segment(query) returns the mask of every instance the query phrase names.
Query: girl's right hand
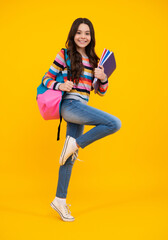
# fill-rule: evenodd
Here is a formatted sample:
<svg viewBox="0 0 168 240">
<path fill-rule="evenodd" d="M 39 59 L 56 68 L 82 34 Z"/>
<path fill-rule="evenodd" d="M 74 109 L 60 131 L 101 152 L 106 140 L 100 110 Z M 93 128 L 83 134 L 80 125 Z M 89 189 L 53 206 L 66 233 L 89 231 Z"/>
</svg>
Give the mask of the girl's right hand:
<svg viewBox="0 0 168 240">
<path fill-rule="evenodd" d="M 71 90 L 73 86 L 74 85 L 72 81 L 67 80 L 65 83 L 60 84 L 58 88 L 60 89 L 58 90 L 65 91 L 69 91 L 67 92 L 71 91 Z"/>
</svg>

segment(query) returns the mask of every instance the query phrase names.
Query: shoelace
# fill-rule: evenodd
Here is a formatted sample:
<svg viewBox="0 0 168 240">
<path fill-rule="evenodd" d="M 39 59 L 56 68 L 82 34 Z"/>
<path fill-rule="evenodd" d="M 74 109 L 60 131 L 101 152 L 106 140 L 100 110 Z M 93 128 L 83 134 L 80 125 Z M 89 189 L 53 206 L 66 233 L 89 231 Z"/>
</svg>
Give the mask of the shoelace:
<svg viewBox="0 0 168 240">
<path fill-rule="evenodd" d="M 66 204 L 65 206 L 65 210 L 66 214 L 71 214 L 70 208 L 68 208 L 72 205 L 70 204 Z"/>
<path fill-rule="evenodd" d="M 72 161 L 76 160 L 75 159 L 79 161 L 85 161 L 83 160 L 79 160 L 81 159 L 77 158 L 78 154 L 78 150 L 77 150 L 73 153 L 72 157 Z"/>
</svg>

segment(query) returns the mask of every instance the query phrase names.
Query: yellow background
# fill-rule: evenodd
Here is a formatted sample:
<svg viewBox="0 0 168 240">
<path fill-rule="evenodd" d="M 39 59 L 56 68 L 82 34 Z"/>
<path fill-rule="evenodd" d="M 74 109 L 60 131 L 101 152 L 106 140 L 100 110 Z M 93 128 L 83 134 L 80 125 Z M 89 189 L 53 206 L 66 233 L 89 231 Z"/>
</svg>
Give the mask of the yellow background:
<svg viewBox="0 0 168 240">
<path fill-rule="evenodd" d="M 0 177 L 0 227 L 0 236 L 1 240 L 44 239 L 129 239 L 168 240 L 167 224 L 168 210 L 168 164 L 167 160 L 168 112 L 168 68 L 167 64 L 168 46 L 168 3 L 164 0 L 150 0 L 84 1 L 44 1 L 39 0 L 29 1 L 14 1 L 10 0 L 2 2 L 0 15 L 1 23 L 1 63 L 1 154 Z M 71 204 L 72 215 L 76 218 L 72 224 L 61 221 L 59 216 L 49 205 L 55 196 L 57 184 L 59 165 L 59 158 L 65 139 L 66 124 L 64 120 L 61 129 L 61 141 L 56 141 L 58 121 L 44 121 L 39 112 L 36 100 L 36 90 L 44 74 L 50 67 L 58 51 L 65 46 L 65 42 L 72 23 L 77 17 L 85 17 L 90 19 L 94 25 L 96 38 L 96 51 L 100 58 L 104 47 L 114 52 L 117 64 L 117 68 L 110 78 L 108 91 L 103 98 L 92 92 L 88 104 L 117 116 L 122 122 L 122 127 L 118 132 L 95 142 L 79 152 L 79 158 L 85 162 L 76 161 L 73 168 L 66 202 Z M 91 126 L 86 126 L 85 131 L 89 130 Z"/>
</svg>

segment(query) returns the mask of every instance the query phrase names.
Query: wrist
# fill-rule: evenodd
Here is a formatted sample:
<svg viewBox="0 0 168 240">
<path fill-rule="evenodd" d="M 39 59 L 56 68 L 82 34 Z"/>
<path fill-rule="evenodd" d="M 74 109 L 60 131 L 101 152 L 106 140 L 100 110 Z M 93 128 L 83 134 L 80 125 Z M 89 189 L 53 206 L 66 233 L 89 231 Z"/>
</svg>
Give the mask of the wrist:
<svg viewBox="0 0 168 240">
<path fill-rule="evenodd" d="M 60 90 L 60 85 L 62 85 L 62 83 L 57 83 L 56 88 L 55 86 L 55 90 Z"/>
<path fill-rule="evenodd" d="M 107 76 L 108 75 L 104 74 L 106 76 L 102 79 L 101 80 L 100 78 L 101 82 L 106 82 L 107 80 Z"/>
</svg>

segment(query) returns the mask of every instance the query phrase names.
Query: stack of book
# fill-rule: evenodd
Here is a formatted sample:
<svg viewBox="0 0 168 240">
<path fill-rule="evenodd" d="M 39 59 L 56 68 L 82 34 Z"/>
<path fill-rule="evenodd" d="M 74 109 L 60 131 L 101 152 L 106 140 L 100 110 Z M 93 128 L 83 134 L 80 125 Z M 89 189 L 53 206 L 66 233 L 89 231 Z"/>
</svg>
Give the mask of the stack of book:
<svg viewBox="0 0 168 240">
<path fill-rule="evenodd" d="M 101 57 L 99 62 L 98 67 L 101 66 L 105 67 L 104 68 L 104 72 L 107 76 L 108 79 L 112 73 L 113 73 L 116 68 L 116 63 L 114 55 L 114 53 L 106 49 L 104 49 L 104 50 Z M 95 89 L 95 93 L 97 92 L 100 82 L 100 80 L 96 78 L 94 78 L 94 80 L 92 84 L 93 88 Z"/>
</svg>

